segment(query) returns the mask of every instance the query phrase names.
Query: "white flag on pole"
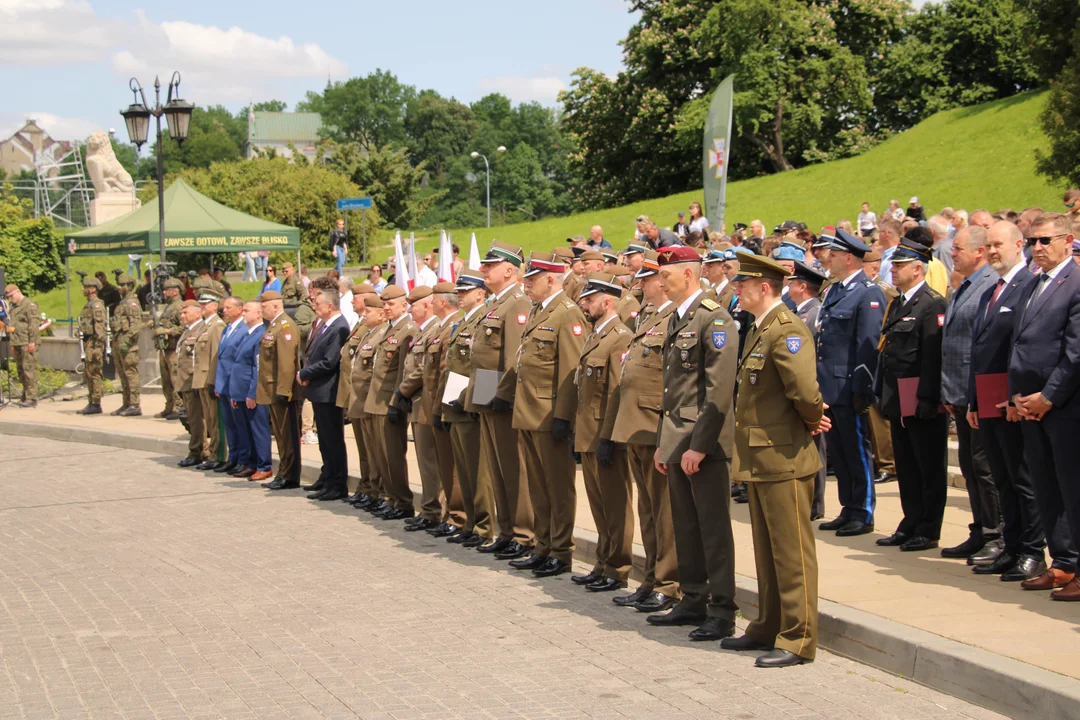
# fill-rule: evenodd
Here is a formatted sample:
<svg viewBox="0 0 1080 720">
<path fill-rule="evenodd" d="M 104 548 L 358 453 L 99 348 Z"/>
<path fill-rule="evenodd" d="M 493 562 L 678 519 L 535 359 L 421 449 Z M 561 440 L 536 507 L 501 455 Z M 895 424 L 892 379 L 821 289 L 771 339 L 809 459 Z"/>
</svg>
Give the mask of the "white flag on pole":
<svg viewBox="0 0 1080 720">
<path fill-rule="evenodd" d="M 394 241 L 395 259 L 395 285 L 400 286 L 407 294 L 410 290 L 409 277 L 409 271 L 403 249 L 401 236 L 400 232 L 396 232 Z"/>
<path fill-rule="evenodd" d="M 444 229 L 440 231 L 439 248 L 438 276 L 439 282 L 454 282 L 452 245 L 449 236 Z"/>
<path fill-rule="evenodd" d="M 414 234 L 411 231 L 409 242 L 409 286 L 410 290 L 415 287 L 419 279 L 419 273 Z"/>
<path fill-rule="evenodd" d="M 471 239 L 470 252 L 468 266 L 469 270 L 479 271 L 481 267 L 481 257 L 479 252 L 475 233 L 471 233 Z"/>
</svg>

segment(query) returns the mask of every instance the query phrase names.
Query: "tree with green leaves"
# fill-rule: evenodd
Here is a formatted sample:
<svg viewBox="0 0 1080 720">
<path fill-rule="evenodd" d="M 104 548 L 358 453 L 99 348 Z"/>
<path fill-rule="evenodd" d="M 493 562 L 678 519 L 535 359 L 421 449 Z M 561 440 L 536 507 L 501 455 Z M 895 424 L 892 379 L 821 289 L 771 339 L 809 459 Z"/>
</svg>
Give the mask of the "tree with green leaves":
<svg viewBox="0 0 1080 720">
<path fill-rule="evenodd" d="M 317 112 L 322 116 L 324 137 L 340 142 L 355 142 L 366 151 L 389 145 L 404 145 L 406 140 L 405 121 L 408 105 L 417 95 L 414 87 L 400 83 L 394 74 L 378 69 L 365 77 L 355 77 L 343 82 L 330 83 L 322 93 L 308 92 L 304 101 L 298 103 L 297 110 L 303 112 Z"/>
<path fill-rule="evenodd" d="M 424 193 L 422 184 L 427 171 L 423 162 L 413 167 L 404 149 L 387 146 L 366 150 L 357 143 L 331 143 L 326 149 L 326 169 L 339 173 L 350 180 L 365 194 L 372 198 L 387 229 L 407 229 L 416 225 L 420 218 L 426 214 L 441 193 Z"/>
<path fill-rule="evenodd" d="M 445 99 L 433 90 L 423 90 L 408 105 L 404 123 L 410 155 L 415 164 L 425 163 L 430 172 L 437 176 L 444 171 L 448 162 L 453 158 L 467 153 L 469 143 L 478 129 L 478 122 L 474 113 L 469 107 L 453 99 Z"/>
</svg>

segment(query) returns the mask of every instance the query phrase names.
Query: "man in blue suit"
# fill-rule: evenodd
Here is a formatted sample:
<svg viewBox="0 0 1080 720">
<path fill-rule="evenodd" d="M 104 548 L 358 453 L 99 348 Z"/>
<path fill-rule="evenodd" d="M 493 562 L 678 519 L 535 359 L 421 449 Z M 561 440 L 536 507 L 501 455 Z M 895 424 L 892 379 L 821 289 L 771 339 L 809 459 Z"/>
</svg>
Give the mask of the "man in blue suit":
<svg viewBox="0 0 1080 720">
<path fill-rule="evenodd" d="M 224 422 L 228 451 L 227 463 L 215 469 L 217 473 L 234 473 L 242 463 L 241 450 L 238 446 L 236 419 L 228 394 L 228 380 L 235 362 L 235 347 L 240 335 L 238 331 L 242 324 L 243 301 L 236 297 L 225 298 L 222 308 L 223 318 L 226 324 L 218 346 L 217 366 L 214 385 L 214 390 L 218 397 L 219 409 Z"/>
<path fill-rule="evenodd" d="M 256 481 L 272 478 L 271 436 L 269 405 L 256 405 L 256 389 L 258 378 L 258 361 L 261 341 L 267 327 L 263 323 L 261 301 L 253 300 L 244 304 L 242 317 L 244 325 L 236 331 L 240 333 L 235 346 L 233 367 L 228 379 L 228 392 L 231 410 L 235 413 L 237 443 L 247 455 L 241 455 L 238 468 L 231 476 Z"/>
<path fill-rule="evenodd" d="M 1042 575 L 1020 583 L 1026 590 L 1051 590 L 1052 599 L 1080 601 L 1080 581 L 1076 579 L 1077 561 L 1076 537 L 1080 537 L 1080 485 L 1075 478 L 1080 463 L 1080 400 L 1076 399 L 1080 388 L 1080 268 L 1072 260 L 1072 223 L 1069 216 L 1047 212 L 1034 220 L 1028 232 L 1027 245 L 1032 251 L 1033 261 L 1041 271 L 1028 287 L 1020 304 L 1021 314 L 1013 333 L 1013 350 L 1009 365 L 1009 394 L 1021 417 L 1027 461 L 1032 472 L 1036 500 L 1053 563 Z"/>
<path fill-rule="evenodd" d="M 886 305 L 883 291 L 862 271 L 863 257 L 871 249 L 857 238 L 840 229 L 829 243 L 830 272 L 834 282 L 829 286 L 818 315 L 817 352 L 818 381 L 832 424 L 826 440 L 832 458 L 842 510 L 835 519 L 818 525 L 823 530 L 835 530 L 838 536 L 853 536 L 871 532 L 874 528 L 875 497 L 868 411 L 873 399 L 874 378 L 878 363 L 880 334 Z"/>
<path fill-rule="evenodd" d="M 1035 499 L 1031 476 L 1024 454 L 1023 432 L 1016 407 L 982 408 L 979 401 L 978 383 L 1007 373 L 1012 345 L 1012 333 L 1021 310 L 1020 301 L 1034 277 L 1026 266 L 1023 253 L 1024 238 L 1017 226 L 1007 221 L 999 221 L 987 231 L 987 261 L 998 277 L 994 284 L 983 293 L 975 317 L 970 358 L 968 398 L 968 425 L 978 429 L 998 492 L 1003 534 L 999 548 L 992 543 L 969 558 L 974 574 L 998 574 L 1002 581 L 1020 582 L 1042 575 L 1047 569 L 1044 558 L 1046 542 Z M 988 396 L 987 401 L 994 402 L 995 398 Z"/>
</svg>

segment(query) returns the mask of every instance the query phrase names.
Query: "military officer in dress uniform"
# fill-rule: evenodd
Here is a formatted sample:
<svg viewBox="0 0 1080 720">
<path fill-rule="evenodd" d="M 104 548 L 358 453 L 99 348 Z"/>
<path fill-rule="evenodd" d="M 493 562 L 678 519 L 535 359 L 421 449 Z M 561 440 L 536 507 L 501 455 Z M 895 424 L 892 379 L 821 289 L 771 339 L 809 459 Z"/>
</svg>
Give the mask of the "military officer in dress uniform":
<svg viewBox="0 0 1080 720">
<path fill-rule="evenodd" d="M 175 366 L 176 370 L 176 387 L 182 395 L 187 411 L 187 426 L 189 434 L 188 456 L 178 463 L 178 467 L 192 467 L 203 463 L 205 448 L 205 428 L 199 391 L 193 384 L 195 369 L 195 350 L 197 339 L 205 330 L 200 303 L 195 300 L 184 300 L 182 306 L 180 316 L 184 329 L 177 341 Z"/>
<path fill-rule="evenodd" d="M 353 360 L 363 338 L 372 329 L 365 323 L 365 298 L 375 294 L 374 287 L 367 282 L 354 286 L 351 302 L 353 312 L 361 319 L 351 330 L 341 350 L 340 357 L 339 380 L 335 404 L 342 409 L 346 422 L 351 422 L 348 412 L 352 398 L 352 385 L 351 381 Z M 354 436 L 360 460 L 360 474 L 362 479 L 366 479 L 369 473 L 368 466 L 368 458 L 364 450 L 360 426 L 352 422 Z M 353 488 L 353 494 L 344 501 L 354 504 L 363 498 L 358 485 Z"/>
<path fill-rule="evenodd" d="M 733 318 L 715 302 L 706 298 L 699 285 L 700 257 L 694 249 L 675 245 L 659 252 L 660 274 L 675 309 L 671 316 L 664 348 L 662 415 L 654 460 L 659 471 L 668 477 L 683 598 L 667 615 L 650 615 L 647 622 L 657 625 L 699 625 L 689 634 L 692 640 L 714 640 L 732 635 L 735 625 L 734 545 L 729 508 L 731 459 L 733 454 L 733 406 L 737 361 Z"/>
<path fill-rule="evenodd" d="M 379 451 L 380 473 L 384 477 L 385 508 L 371 508 L 377 516 L 385 520 L 407 519 L 414 516 L 413 495 L 408 483 L 408 468 L 406 459 L 408 426 L 404 418 L 389 415 L 390 403 L 401 382 L 405 368 L 405 360 L 418 329 L 407 312 L 406 292 L 397 285 L 386 287 L 381 296 L 389 325 L 376 347 L 371 384 L 363 410 L 375 418 Z"/>
<path fill-rule="evenodd" d="M 570 299 L 576 303 L 579 295 L 584 283 L 580 275 L 574 268 L 575 264 L 580 266 L 580 262 L 577 255 L 571 248 L 556 248 L 555 253 L 565 265 L 566 269 L 562 276 L 563 290 Z"/>
<path fill-rule="evenodd" d="M 83 409 L 76 411 L 77 414 L 90 415 L 101 413 L 100 401 L 102 396 L 103 366 L 108 330 L 108 316 L 105 304 L 97 295 L 101 282 L 95 278 L 88 277 L 83 280 L 83 292 L 87 301 L 79 317 L 79 325 L 83 346 L 84 379 L 88 389 L 88 403 Z"/>
<path fill-rule="evenodd" d="M 141 304 L 133 291 L 136 281 L 131 275 L 124 274 L 119 277 L 117 282 L 121 299 L 114 312 L 111 324 L 113 353 L 116 364 L 116 372 L 121 381 L 123 399 L 122 407 L 110 414 L 124 416 L 141 416 L 140 397 L 139 356 L 138 339 L 143 325 Z"/>
<path fill-rule="evenodd" d="M 755 318 L 740 364 L 735 433 L 737 473 L 747 484 L 760 603 L 758 615 L 740 638 L 723 638 L 720 647 L 737 650 L 766 650 L 756 661 L 757 667 L 786 667 L 814 659 L 816 651 L 817 605 L 817 564 L 814 534 L 810 519 L 815 477 L 824 465 L 812 435 L 819 432 L 823 417 L 823 401 L 816 382 L 816 366 L 812 335 L 808 327 L 786 308 L 780 293 L 790 273 L 776 261 L 752 255 L 741 260 L 740 272 L 734 280 L 741 303 Z M 796 260 L 795 277 L 814 279 L 808 267 Z M 798 303 L 799 294 L 793 286 L 790 299 Z"/>
<path fill-rule="evenodd" d="M 184 330 L 184 325 L 180 317 L 183 301 L 181 294 L 183 290 L 183 283 L 174 277 L 163 281 L 163 297 L 167 305 L 159 317 L 155 335 L 160 349 L 158 354 L 160 379 L 165 400 L 165 409 L 154 417 L 170 420 L 179 419 L 183 402 L 176 379 L 177 367 L 177 340 Z"/>
<path fill-rule="evenodd" d="M 704 257 L 702 263 L 702 277 L 708 281 L 710 287 L 707 291 L 707 296 L 730 313 L 734 308 L 737 301 L 733 288 L 726 273 L 725 262 L 736 257 L 734 251 L 726 248 L 710 250 Z"/>
<path fill-rule="evenodd" d="M 361 495 L 353 503 L 356 508 L 367 510 L 375 506 L 386 507 L 383 498 L 384 479 L 381 473 L 382 463 L 379 459 L 378 431 L 376 418 L 364 411 L 373 373 L 377 348 L 389 325 L 385 316 L 385 304 L 377 294 L 366 294 L 363 299 L 365 329 L 351 351 L 353 355 L 350 378 L 351 394 L 348 412 L 360 456 L 361 478 L 356 491 Z"/>
<path fill-rule="evenodd" d="M 948 416 L 944 413 L 941 399 L 943 331 L 947 302 L 925 282 L 925 272 L 932 256 L 928 247 L 903 237 L 892 257 L 892 279 L 900 295 L 889 304 L 880 340 L 881 364 L 876 384 L 882 412 L 890 420 L 901 502 L 904 516 L 893 535 L 876 541 L 879 546 L 898 546 L 906 552 L 937 548 L 947 495 L 947 440 Z M 900 381 L 910 379 L 916 387 L 909 391 Z"/>
<path fill-rule="evenodd" d="M 818 329 L 818 315 L 821 304 L 818 296 L 825 277 L 810 266 L 795 260 L 793 272 L 786 279 L 790 299 L 796 304 L 795 315 L 807 325 L 812 338 L 816 338 Z M 820 432 L 815 437 L 823 465 L 815 477 L 813 499 L 811 507 L 811 521 L 823 518 L 825 509 L 824 498 L 826 482 L 826 468 L 827 450 L 825 432 Z"/>
<path fill-rule="evenodd" d="M 633 275 L 625 266 L 615 265 L 609 270 L 603 270 L 615 277 L 623 291 L 617 306 L 617 314 L 620 320 L 631 331 L 637 324 L 637 320 L 641 312 L 641 305 L 640 298 L 631 289 L 634 280 Z"/>
<path fill-rule="evenodd" d="M 282 270 L 283 276 L 281 293 L 283 302 L 286 306 L 291 307 L 301 303 L 308 298 L 308 294 L 305 290 L 303 285 L 296 274 L 294 266 L 291 262 L 286 262 L 282 264 Z M 303 340 L 307 338 L 300 338 Z"/>
<path fill-rule="evenodd" d="M 577 400 L 573 379 L 584 338 L 586 318 L 564 290 L 561 263 L 556 253 L 532 252 L 524 280 L 525 291 L 534 304 L 526 324 L 516 365 L 518 387 L 514 406 L 513 427 L 519 431 L 519 449 L 528 480 L 534 513 L 536 545 L 531 555 L 510 561 L 511 568 L 531 570 L 538 577 L 556 576 L 570 570 L 573 548 L 573 532 L 576 509 L 575 465 L 570 440 Z"/>
<path fill-rule="evenodd" d="M 616 310 L 623 288 L 614 275 L 590 272 L 578 301 L 593 329 L 585 340 L 575 374 L 577 389 L 577 411 L 575 419 L 575 451 L 580 453 L 585 488 L 598 536 L 594 566 L 588 574 L 571 576 L 571 581 L 593 592 L 611 591 L 626 586 L 632 561 L 633 515 L 630 505 L 632 493 L 626 446 L 612 440 L 623 359 L 631 340 L 631 333 L 619 319 Z"/>
<path fill-rule="evenodd" d="M 867 278 L 862 269 L 862 258 L 871 250 L 860 239 L 838 229 L 828 248 L 832 281 L 819 309 L 819 328 L 816 340 L 818 365 L 817 377 L 831 423 L 827 439 L 837 483 L 841 512 L 835 519 L 821 524 L 819 529 L 836 531 L 838 536 L 853 536 L 873 531 L 876 501 L 867 412 L 874 400 L 873 389 L 878 360 L 878 346 L 885 305 L 884 295 L 875 283 Z"/>
<path fill-rule="evenodd" d="M 271 426 L 278 449 L 279 463 L 276 478 L 262 486 L 269 489 L 280 490 L 300 487 L 300 465 L 301 461 L 299 408 L 300 390 L 297 373 L 300 368 L 300 340 L 298 328 L 284 311 L 284 305 L 280 292 L 269 290 L 260 295 L 264 319 L 270 320 L 260 345 L 256 403 L 270 406 Z"/>
<path fill-rule="evenodd" d="M 455 477 L 455 460 L 449 424 L 442 421 L 440 410 L 442 405 L 440 391 L 444 389 L 441 382 L 447 365 L 448 350 L 452 333 L 463 316 L 459 309 L 459 301 L 455 283 L 449 282 L 440 282 L 433 287 L 433 307 L 439 322 L 439 330 L 428 345 L 424 368 L 425 397 L 424 401 L 430 403 L 438 460 L 440 481 L 444 497 L 444 506 L 440 524 L 425 531 L 436 537 L 447 537 L 461 533 L 461 529 L 466 525 L 467 519 L 460 483 Z"/>
<path fill-rule="evenodd" d="M 798 243 L 790 241 L 784 241 L 773 251 L 772 258 L 779 264 L 787 270 L 789 276 L 793 273 L 796 262 L 805 262 L 806 256 L 805 248 Z M 782 299 L 784 303 L 790 310 L 795 311 L 795 302 L 789 295 L 789 287 L 785 284 L 783 288 L 783 294 Z"/>
<path fill-rule="evenodd" d="M 489 476 L 480 459 L 481 447 L 479 416 L 466 410 L 467 386 L 463 387 L 456 398 L 444 403 L 450 379 L 470 378 L 472 366 L 472 350 L 485 315 L 485 287 L 481 272 L 465 269 L 459 274 L 456 287 L 459 306 L 466 314 L 451 331 L 446 351 L 446 361 L 437 393 L 440 400 L 441 420 L 449 425 L 455 467 L 465 510 L 465 522 L 458 532 L 445 535 L 447 542 L 473 548 L 478 547 L 493 536 L 493 506 Z"/>
<path fill-rule="evenodd" d="M 642 542 L 645 552 L 644 578 L 636 592 L 612 598 L 615 604 L 645 612 L 656 612 L 670 609 L 679 598 L 677 560 L 667 478 L 659 472 L 654 462 L 657 431 L 661 417 L 663 386 L 663 347 L 669 324 L 669 317 L 676 307 L 668 298 L 660 276 L 656 251 L 648 250 L 636 275 L 646 302 L 623 363 L 618 392 L 607 412 L 616 416 L 611 440 L 626 445 L 630 470 L 637 487 L 637 510 Z"/>
<path fill-rule="evenodd" d="M 495 397 L 487 404 L 474 403 L 472 388 L 467 399 L 466 410 L 480 415 L 481 453 L 481 473 L 487 474 L 495 504 L 498 533 L 494 541 L 478 546 L 478 552 L 494 554 L 497 559 L 512 560 L 531 552 L 535 539 L 533 532 L 533 515 L 528 488 L 517 451 L 517 433 L 511 422 L 517 383 L 515 363 L 522 335 L 531 305 L 517 281 L 517 273 L 524 261 L 522 248 L 495 240 L 480 265 L 490 297 L 471 349 L 473 375 L 480 370 L 501 372 Z"/>
<path fill-rule="evenodd" d="M 19 381 L 23 389 L 22 397 L 19 407 L 36 408 L 38 396 L 38 374 L 37 345 L 40 340 L 40 318 L 38 306 L 33 300 L 23 295 L 17 285 L 8 284 L 5 289 L 5 296 L 10 303 L 9 320 L 14 329 L 11 342 L 18 372 Z"/>
<path fill-rule="evenodd" d="M 226 442 L 224 436 L 224 424 L 220 416 L 220 403 L 214 390 L 216 378 L 218 348 L 225 324 L 218 314 L 219 305 L 222 299 L 211 286 L 207 286 L 200 290 L 198 301 L 202 307 L 202 313 L 204 329 L 196 339 L 195 350 L 195 366 L 192 382 L 193 388 L 198 389 L 208 446 L 207 459 L 194 469 L 201 470 L 214 470 L 225 465 Z"/>
</svg>

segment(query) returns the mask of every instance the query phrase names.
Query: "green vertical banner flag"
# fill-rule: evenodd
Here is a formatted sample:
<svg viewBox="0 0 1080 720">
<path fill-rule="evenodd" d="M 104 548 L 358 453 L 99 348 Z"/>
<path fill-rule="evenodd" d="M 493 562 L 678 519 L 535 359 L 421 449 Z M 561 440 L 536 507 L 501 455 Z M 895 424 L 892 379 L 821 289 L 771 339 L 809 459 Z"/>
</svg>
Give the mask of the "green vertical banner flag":
<svg viewBox="0 0 1080 720">
<path fill-rule="evenodd" d="M 705 214 L 709 219 L 710 226 L 718 231 L 723 227 L 725 215 L 727 172 L 730 162 L 732 139 L 733 83 L 733 75 L 729 75 L 721 83 L 712 96 L 704 128 L 703 149 L 703 184 L 705 195 Z"/>
</svg>

